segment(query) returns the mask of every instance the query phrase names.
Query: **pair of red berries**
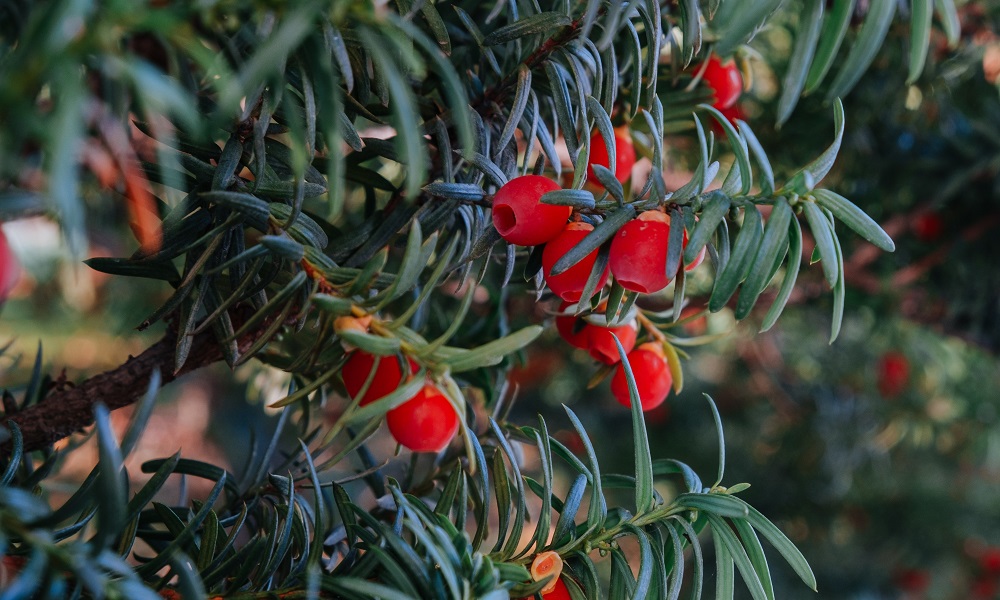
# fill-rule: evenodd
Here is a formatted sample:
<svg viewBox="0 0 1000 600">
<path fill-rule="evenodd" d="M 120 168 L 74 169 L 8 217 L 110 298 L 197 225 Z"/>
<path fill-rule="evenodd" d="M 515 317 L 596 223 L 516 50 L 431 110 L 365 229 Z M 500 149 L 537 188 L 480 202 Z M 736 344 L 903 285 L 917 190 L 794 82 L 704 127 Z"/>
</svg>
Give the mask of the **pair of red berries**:
<svg viewBox="0 0 1000 600">
<path fill-rule="evenodd" d="M 429 380 L 416 395 L 386 413 L 386 421 L 391 434 L 398 443 L 415 452 L 439 452 L 447 446 L 458 430 L 459 422 L 455 408 L 445 395 Z M 419 364 L 407 357 L 405 374 L 399 357 L 391 356 L 378 357 L 360 350 L 354 350 L 343 367 L 342 374 L 345 387 L 352 399 L 357 399 L 366 381 L 372 380 L 358 403 L 363 406 L 389 395 L 419 370 Z"/>
</svg>

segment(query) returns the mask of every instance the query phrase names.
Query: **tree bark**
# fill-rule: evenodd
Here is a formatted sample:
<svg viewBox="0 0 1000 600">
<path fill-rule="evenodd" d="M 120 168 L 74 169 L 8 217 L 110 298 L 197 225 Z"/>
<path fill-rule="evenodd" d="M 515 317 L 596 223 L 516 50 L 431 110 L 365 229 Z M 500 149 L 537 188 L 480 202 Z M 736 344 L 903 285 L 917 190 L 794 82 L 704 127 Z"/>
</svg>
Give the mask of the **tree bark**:
<svg viewBox="0 0 1000 600">
<path fill-rule="evenodd" d="M 190 354 L 181 369 L 174 371 L 176 332 L 169 329 L 165 336 L 136 357 L 131 357 L 122 365 L 89 378 L 77 386 L 58 387 L 48 393 L 37 403 L 7 417 L 5 423 L 14 422 L 21 432 L 24 452 L 40 450 L 94 423 L 94 406 L 102 401 L 111 411 L 134 403 L 147 391 L 153 372 L 157 370 L 161 373 L 161 385 L 166 384 L 185 374 L 221 360 L 223 356 L 219 344 L 208 330 L 195 336 Z M 237 342 L 241 354 L 246 351 L 273 319 L 267 317 L 263 322 L 242 336 Z M 8 440 L 0 446 L 0 459 L 7 459 L 12 449 L 8 435 L 3 435 Z"/>
</svg>

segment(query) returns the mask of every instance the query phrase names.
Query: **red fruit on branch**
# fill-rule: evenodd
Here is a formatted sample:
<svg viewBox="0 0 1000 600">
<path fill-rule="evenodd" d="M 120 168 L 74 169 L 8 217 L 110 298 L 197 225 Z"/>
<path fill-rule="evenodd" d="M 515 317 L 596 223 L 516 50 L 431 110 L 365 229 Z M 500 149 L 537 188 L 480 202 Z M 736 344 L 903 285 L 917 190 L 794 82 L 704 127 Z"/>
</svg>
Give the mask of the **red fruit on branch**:
<svg viewBox="0 0 1000 600">
<path fill-rule="evenodd" d="M 21 269 L 16 257 L 10 248 L 5 234 L 0 228 L 0 303 L 4 302 L 17 282 L 21 273 Z"/>
<path fill-rule="evenodd" d="M 342 369 L 342 375 L 346 391 L 352 398 L 356 398 L 373 369 L 375 370 L 372 380 L 359 403 L 361 407 L 381 398 L 396 390 L 402 382 L 418 371 L 419 367 L 412 359 L 408 359 L 408 368 L 406 374 L 402 371 L 399 358 L 395 356 L 386 356 L 378 357 L 362 350 L 353 351 Z"/>
<path fill-rule="evenodd" d="M 666 272 L 666 263 L 671 224 L 669 216 L 659 211 L 645 211 L 635 219 L 625 224 L 614 236 L 609 255 L 609 267 L 616 280 L 626 289 L 643 293 L 653 293 L 664 289 L 674 277 L 672 273 L 669 277 Z M 687 246 L 687 235 L 685 231 L 682 245 Z"/>
<path fill-rule="evenodd" d="M 577 263 L 565 271 L 557 275 L 551 275 L 554 264 L 588 235 L 594 229 L 592 225 L 582 222 L 569 223 L 557 237 L 546 244 L 542 257 L 543 271 L 548 287 L 561 298 L 569 302 L 578 302 L 597 259 L 598 249 L 594 250 Z M 595 290 L 602 288 L 607 281 L 609 269 L 606 265 Z"/>
<path fill-rule="evenodd" d="M 938 214 L 934 213 L 925 213 L 915 217 L 912 226 L 913 232 L 918 239 L 924 242 L 933 242 L 940 238 L 944 230 L 944 225 L 942 217 Z"/>
<path fill-rule="evenodd" d="M 904 591 L 916 594 L 923 593 L 929 586 L 931 582 L 930 574 L 926 570 L 913 568 L 897 571 L 894 577 L 895 584 L 900 589 Z"/>
<path fill-rule="evenodd" d="M 589 330 L 588 346 L 587 350 L 594 359 L 606 364 L 614 364 L 620 362 L 620 355 L 612 335 L 618 338 L 626 354 L 633 350 L 637 337 L 637 326 L 633 319 L 630 323 L 617 327 L 603 327 L 596 325 L 590 325 Z"/>
<path fill-rule="evenodd" d="M 458 415 L 448 398 L 435 386 L 428 383 L 412 399 L 387 412 L 386 417 L 389 430 L 397 442 L 415 452 L 439 452 L 445 448 L 458 431 L 459 425 Z"/>
<path fill-rule="evenodd" d="M 631 137 L 626 128 L 615 129 L 614 141 L 616 162 L 614 173 L 615 178 L 623 184 L 629 179 L 633 167 L 636 161 L 636 156 Z M 595 131 L 590 140 L 590 160 L 587 171 L 587 181 L 596 185 L 601 185 L 594 172 L 593 165 L 600 165 L 606 168 L 610 168 L 610 162 L 604 138 L 599 132 Z"/>
<path fill-rule="evenodd" d="M 715 101 L 712 106 L 721 111 L 732 107 L 738 101 L 743 89 L 743 79 L 739 69 L 733 60 L 722 61 L 718 56 L 712 55 L 709 59 L 702 76 L 703 81 L 714 91 Z"/>
<path fill-rule="evenodd" d="M 979 562 L 983 570 L 989 573 L 1000 575 L 1000 547 L 991 547 L 984 551 L 980 558 Z"/>
<path fill-rule="evenodd" d="M 570 314 L 565 314 L 556 317 L 555 321 L 557 330 L 561 337 L 573 347 L 586 350 L 589 344 L 589 334 L 590 326 L 582 317 Z M 574 310 L 576 305 L 565 302 L 563 302 L 560 308 L 560 312 L 564 313 Z"/>
<path fill-rule="evenodd" d="M 564 228 L 573 208 L 567 206 L 549 205 L 540 203 L 540 198 L 546 193 L 561 189 L 557 183 L 545 177 L 536 175 L 528 175 L 512 179 L 500 188 L 493 197 L 492 218 L 495 227 L 503 239 L 513 244 L 528 246 L 543 244 L 558 236 Z"/>
<path fill-rule="evenodd" d="M 555 587 L 550 591 L 541 595 L 544 600 L 571 600 L 571 596 L 567 587 L 560 578 L 556 581 Z M 531 600 L 535 597 L 533 595 L 532 597 L 519 599 L 522 600 Z"/>
<path fill-rule="evenodd" d="M 643 411 L 651 410 L 664 402 L 670 391 L 673 380 L 662 346 L 657 342 L 648 342 L 640 346 L 628 354 L 627 358 L 635 380 L 641 406 Z M 625 371 L 625 367 L 622 363 L 617 368 L 611 382 L 611 391 L 619 403 L 627 407 L 632 407 Z"/>
<path fill-rule="evenodd" d="M 908 383 L 910 375 L 910 364 L 908 360 L 902 353 L 895 351 L 889 351 L 880 357 L 877 364 L 877 386 L 881 395 L 886 398 L 896 397 L 904 391 Z"/>
<path fill-rule="evenodd" d="M 564 314 L 556 317 L 556 327 L 561 336 L 571 345 L 577 348 L 585 349 L 594 359 L 606 364 L 615 364 L 621 359 L 612 335 L 617 336 L 627 354 L 634 348 L 637 337 L 637 326 L 634 319 L 623 325 L 615 327 L 606 327 L 579 316 Z M 576 309 L 576 305 L 565 302 L 560 307 L 560 313 L 570 313 Z M 605 315 L 591 314 L 588 319 L 601 321 L 606 324 Z"/>
</svg>

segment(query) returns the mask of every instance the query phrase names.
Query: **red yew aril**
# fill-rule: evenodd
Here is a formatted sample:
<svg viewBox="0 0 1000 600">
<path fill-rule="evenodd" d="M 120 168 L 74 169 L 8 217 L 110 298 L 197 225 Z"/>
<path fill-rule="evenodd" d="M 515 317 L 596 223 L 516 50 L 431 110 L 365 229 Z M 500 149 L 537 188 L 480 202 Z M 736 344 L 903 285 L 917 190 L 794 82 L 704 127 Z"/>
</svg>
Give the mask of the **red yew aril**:
<svg viewBox="0 0 1000 600">
<path fill-rule="evenodd" d="M 637 338 L 637 327 L 634 319 L 622 326 L 614 327 L 603 327 L 598 325 L 590 324 L 588 328 L 589 333 L 587 350 L 594 359 L 606 364 L 614 364 L 620 362 L 620 355 L 613 336 L 617 337 L 626 353 L 632 352 Z"/>
<path fill-rule="evenodd" d="M 565 314 L 575 310 L 576 304 L 572 304 L 564 302 L 560 308 L 560 312 L 564 314 L 555 317 L 555 321 L 557 330 L 562 338 L 573 347 L 587 350 L 589 342 L 589 332 L 590 326 L 582 317 L 571 314 Z"/>
<path fill-rule="evenodd" d="M 455 435 L 459 427 L 458 415 L 448 398 L 435 386 L 428 383 L 412 399 L 387 412 L 386 417 L 389 430 L 397 442 L 415 452 L 441 452 Z"/>
<path fill-rule="evenodd" d="M 979 561 L 983 570 L 989 573 L 1000 575 L 1000 547 L 992 547 L 984 551 Z"/>
<path fill-rule="evenodd" d="M 664 402 L 671 389 L 672 383 L 672 375 L 661 345 L 657 342 L 647 342 L 629 353 L 627 357 L 634 376 L 642 410 L 647 411 L 657 407 Z M 624 364 L 619 364 L 611 381 L 611 391 L 619 403 L 627 407 L 631 407 L 631 402 Z"/>
<path fill-rule="evenodd" d="M 625 224 L 614 236 L 609 255 L 609 267 L 616 280 L 626 289 L 643 293 L 652 293 L 662 290 L 669 284 L 673 277 L 666 274 L 666 262 L 671 224 L 669 216 L 659 211 L 644 211 L 635 219 Z M 685 231 L 682 244 L 687 245 L 687 235 Z"/>
<path fill-rule="evenodd" d="M 17 259 L 9 246 L 6 236 L 1 228 L 0 231 L 0 303 L 4 302 L 20 277 L 21 269 Z"/>
<path fill-rule="evenodd" d="M 542 594 L 543 600 L 571 600 L 571 596 L 567 587 L 560 578 L 557 581 L 553 590 Z M 522 600 L 530 600 L 535 597 L 533 595 L 532 597 L 519 599 Z"/>
<path fill-rule="evenodd" d="M 925 213 L 915 217 L 912 226 L 914 233 L 918 239 L 924 242 L 933 242 L 940 238 L 944 230 L 944 225 L 942 217 L 938 214 L 934 213 Z"/>
<path fill-rule="evenodd" d="M 897 351 L 890 351 L 882 355 L 877 364 L 877 386 L 881 395 L 887 398 L 891 398 L 897 396 L 903 392 L 908 384 L 910 373 L 910 365 L 908 359 L 901 353 Z"/>
<path fill-rule="evenodd" d="M 692 271 L 703 263 L 707 253 L 707 245 L 700 250 L 700 251 L 693 262 L 685 265 L 685 271 Z M 685 240 L 686 238 L 686 232 L 685 234 Z"/>
<path fill-rule="evenodd" d="M 551 275 L 554 264 L 588 235 L 594 228 L 589 223 L 579 222 L 569 223 L 557 237 L 546 244 L 542 256 L 543 271 L 548 287 L 561 298 L 569 302 L 575 302 L 580 300 L 588 279 L 597 259 L 598 249 L 593 251 L 567 270 L 557 275 Z M 607 280 L 609 269 L 606 265 L 596 288 L 598 290 L 603 287 Z"/>
<path fill-rule="evenodd" d="M 403 374 L 398 357 L 394 356 L 386 356 L 378 357 L 361 350 L 353 351 L 342 369 L 342 376 L 346 390 L 351 397 L 355 398 L 362 388 L 373 368 L 377 369 L 359 404 L 363 406 L 381 398 L 396 390 L 403 381 L 419 370 L 419 366 L 411 359 L 407 359 L 409 367 L 408 372 Z"/>
<path fill-rule="evenodd" d="M 720 111 L 731 107 L 738 101 L 743 89 L 743 78 L 737 65 L 731 59 L 724 62 L 716 55 L 711 55 L 702 76 L 705 83 L 715 91 L 715 101 L 712 106 Z"/>
<path fill-rule="evenodd" d="M 546 193 L 561 189 L 557 183 L 545 177 L 537 175 L 527 175 L 512 179 L 500 188 L 493 197 L 492 212 L 493 223 L 502 238 L 511 243 L 524 246 L 532 246 L 545 243 L 558 236 L 563 229 L 572 211 L 572 207 L 542 204 L 539 199 Z"/>
<path fill-rule="evenodd" d="M 565 302 L 560 306 L 560 315 L 556 317 L 556 327 L 562 338 L 574 347 L 587 350 L 594 359 L 606 364 L 615 364 L 621 359 L 612 335 L 617 336 L 627 354 L 632 350 L 637 338 L 637 326 L 634 319 L 623 325 L 610 328 L 606 326 L 606 316 L 599 314 L 593 314 L 586 318 L 572 314 L 578 305 Z"/>
<path fill-rule="evenodd" d="M 614 139 L 616 161 L 614 173 L 616 179 L 623 184 L 629 179 L 633 167 L 636 161 L 636 156 L 629 132 L 626 128 L 615 129 L 615 141 Z M 609 168 L 610 162 L 605 141 L 599 131 L 595 131 L 590 140 L 590 159 L 587 171 L 587 181 L 596 185 L 600 185 L 592 166 L 596 164 Z"/>
</svg>

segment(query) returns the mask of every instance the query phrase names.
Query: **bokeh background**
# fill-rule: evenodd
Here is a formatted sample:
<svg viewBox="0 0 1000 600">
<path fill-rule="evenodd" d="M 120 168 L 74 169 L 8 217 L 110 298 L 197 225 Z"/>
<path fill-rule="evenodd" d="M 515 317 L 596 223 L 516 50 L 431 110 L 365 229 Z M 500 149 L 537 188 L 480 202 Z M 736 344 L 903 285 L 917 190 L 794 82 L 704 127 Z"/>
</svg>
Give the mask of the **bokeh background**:
<svg viewBox="0 0 1000 600">
<path fill-rule="evenodd" d="M 915 86 L 904 85 L 905 29 L 892 33 L 874 68 L 846 101 L 847 129 L 839 160 L 826 185 L 852 199 L 883 225 L 897 243 L 896 253 L 886 254 L 848 234 L 843 236 L 848 287 L 846 315 L 838 341 L 828 344 L 832 298 L 817 266 L 803 270 L 795 296 L 776 327 L 761 335 L 753 318 L 738 325 L 727 311 L 706 315 L 702 311 L 712 276 L 705 266 L 687 283 L 691 303 L 677 332 L 691 339 L 683 392 L 647 417 L 654 456 L 679 458 L 705 474 L 715 472 L 718 450 L 710 410 L 702 394 L 712 395 L 722 412 L 727 444 L 727 484 L 751 482 L 743 497 L 782 527 L 803 551 L 819 578 L 819 598 L 1000 598 L 1000 239 L 1000 9 L 963 7 L 963 51 L 951 53 L 940 40 L 927 75 Z M 24 381 L 41 343 L 44 367 L 71 382 L 119 364 L 160 338 L 161 329 L 137 333 L 135 328 L 171 291 L 159 282 L 120 280 L 94 272 L 69 258 L 56 225 L 40 218 L 3 225 L 23 270 L 0 316 L 0 342 L 13 344 L 0 358 L 0 385 Z M 141 485 L 140 463 L 176 452 L 238 470 L 246 462 L 247 436 L 266 436 L 278 417 L 266 404 L 282 396 L 289 380 L 281 373 L 251 365 L 239 368 L 235 382 L 223 365 L 203 370 L 168 387 L 128 468 Z M 527 424 L 539 411 L 569 448 L 576 442 L 559 405 L 569 404 L 583 419 L 608 470 L 629 472 L 631 463 L 630 415 L 611 398 L 606 382 L 587 388 L 597 369 L 583 351 L 569 352 L 553 330 L 522 356 L 510 379 L 519 389 L 513 417 Z M 795 165 L 828 145 L 832 130 L 831 109 L 818 98 L 806 97 L 782 131 L 773 129 L 777 65 L 750 57 L 754 84 L 739 106 L 777 164 Z M 90 256 L 127 256 L 135 242 L 122 227 L 124 206 L 97 195 L 89 199 Z M 507 290 L 514 320 L 546 319 L 546 305 L 534 306 L 526 282 Z M 779 24 L 761 33 L 754 43 L 764 57 L 787 55 L 791 37 Z M 781 598 L 814 597 L 774 555 L 775 590 Z M 86 444 L 65 466 L 60 477 L 68 492 L 89 470 L 95 458 Z M 670 142 L 681 158 L 693 139 L 681 130 Z M 198 497 L 200 482 L 193 479 L 169 493 Z M 669 305 L 669 290 L 647 302 L 652 309 Z M 384 438 L 372 455 L 391 456 L 392 444 Z M 360 463 L 345 466 L 345 474 L 373 466 Z M 113 416 L 120 426 L 128 421 L 127 408 Z M 482 294 L 499 293 L 487 279 Z M 673 177 L 684 182 L 682 159 Z"/>
</svg>

